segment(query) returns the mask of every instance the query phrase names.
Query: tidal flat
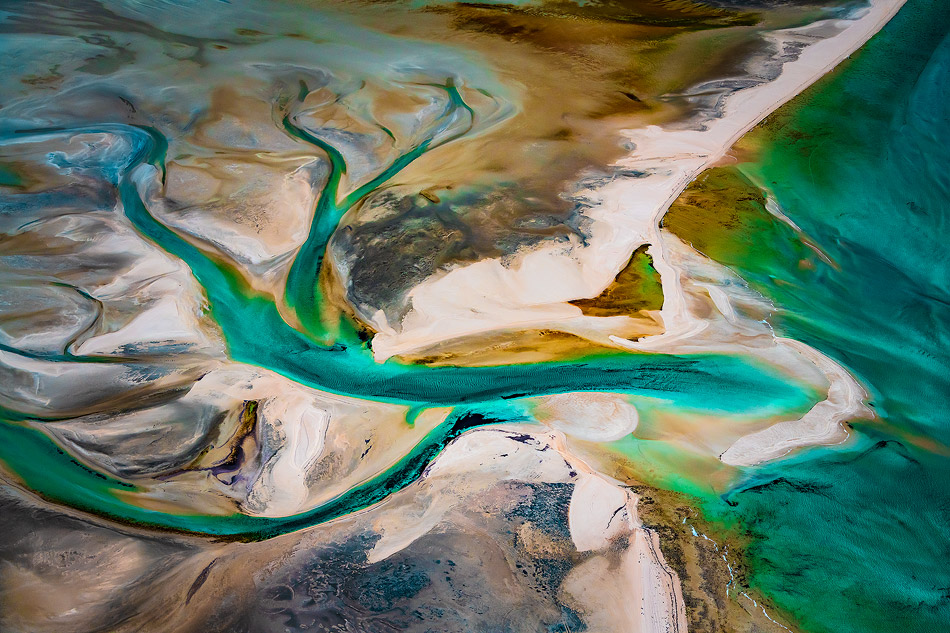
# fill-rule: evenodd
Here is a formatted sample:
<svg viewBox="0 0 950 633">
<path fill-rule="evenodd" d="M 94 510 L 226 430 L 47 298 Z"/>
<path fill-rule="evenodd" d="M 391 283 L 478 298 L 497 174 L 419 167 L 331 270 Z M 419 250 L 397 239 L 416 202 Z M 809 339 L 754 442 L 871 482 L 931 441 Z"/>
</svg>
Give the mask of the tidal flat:
<svg viewBox="0 0 950 633">
<path fill-rule="evenodd" d="M 0 630 L 15 632 L 523 631 L 600 632 L 939 630 L 947 615 L 945 501 L 946 446 L 939 410 L 945 390 L 946 261 L 939 247 L 950 188 L 938 166 L 946 155 L 947 19 L 937 2 L 604 0 L 499 2 L 255 0 L 54 1 L 0 6 L 0 490 Z M 928 254 L 885 257 L 880 232 L 889 230 L 898 253 Z M 910 216 L 923 224 L 920 233 L 896 229 Z M 916 491 L 891 490 L 912 475 Z"/>
</svg>

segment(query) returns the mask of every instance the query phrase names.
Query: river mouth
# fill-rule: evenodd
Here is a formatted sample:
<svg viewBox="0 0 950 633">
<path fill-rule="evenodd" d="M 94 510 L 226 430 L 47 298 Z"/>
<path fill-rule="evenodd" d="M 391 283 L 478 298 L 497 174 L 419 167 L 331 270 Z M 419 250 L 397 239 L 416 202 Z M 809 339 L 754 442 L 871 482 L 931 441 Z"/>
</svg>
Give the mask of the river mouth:
<svg viewBox="0 0 950 633">
<path fill-rule="evenodd" d="M 8 482 L 42 503 L 114 528 L 211 550 L 246 547 L 265 558 L 326 528 L 367 569 L 429 541 L 444 514 L 464 541 L 467 502 L 499 515 L 470 533 L 497 543 L 500 528 L 519 534 L 513 547 L 539 566 L 535 583 L 556 596 L 536 607 L 549 626 L 608 628 L 638 617 L 611 603 L 602 622 L 586 584 L 604 582 L 599 565 L 630 565 L 635 557 L 652 556 L 636 598 L 657 605 L 646 626 L 684 627 L 689 619 L 676 569 L 663 560 L 664 540 L 636 517 L 637 495 L 591 464 L 646 459 L 649 469 L 616 466 L 634 484 L 724 496 L 752 469 L 810 446 L 849 442 L 848 421 L 874 418 L 867 386 L 831 355 L 772 330 L 777 306 L 741 276 L 759 240 L 813 267 L 833 265 L 819 242 L 781 213 L 760 181 L 722 167 L 735 140 L 870 38 L 899 9 L 899 3 L 723 7 L 690 3 L 356 4 L 352 7 L 247 0 L 209 12 L 199 3 L 52 3 L 47 19 L 28 9 L 14 11 L 9 35 L 18 68 L 5 79 L 0 140 L 0 185 L 6 211 L 0 218 L 0 367 L 3 377 L 0 456 Z M 379 605 L 417 599 L 435 581 L 410 574 L 403 597 L 373 587 Z M 196 557 L 203 567 L 186 603 L 225 565 Z M 716 201 L 739 195 L 728 217 L 715 213 Z M 396 517 L 415 517 L 421 527 L 401 529 Z"/>
</svg>

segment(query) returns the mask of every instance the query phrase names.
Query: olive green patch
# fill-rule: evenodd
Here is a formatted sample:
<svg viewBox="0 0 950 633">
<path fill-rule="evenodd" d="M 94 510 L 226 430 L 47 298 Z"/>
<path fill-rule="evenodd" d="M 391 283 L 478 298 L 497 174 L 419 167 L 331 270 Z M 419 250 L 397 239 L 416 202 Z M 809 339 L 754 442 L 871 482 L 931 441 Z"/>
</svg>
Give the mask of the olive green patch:
<svg viewBox="0 0 950 633">
<path fill-rule="evenodd" d="M 636 250 L 627 264 L 612 283 L 597 297 L 572 301 L 570 303 L 582 309 L 586 316 L 626 316 L 641 310 L 660 310 L 663 304 L 663 293 L 659 274 L 653 266 L 653 259 L 647 252 L 647 247 L 645 244 Z"/>
<path fill-rule="evenodd" d="M 802 260 L 813 256 L 792 228 L 771 214 L 766 208 L 765 194 L 735 167 L 718 167 L 705 171 L 678 197 L 662 220 L 661 227 L 669 231 L 708 257 L 725 265 L 756 269 L 776 260 L 792 257 Z"/>
</svg>

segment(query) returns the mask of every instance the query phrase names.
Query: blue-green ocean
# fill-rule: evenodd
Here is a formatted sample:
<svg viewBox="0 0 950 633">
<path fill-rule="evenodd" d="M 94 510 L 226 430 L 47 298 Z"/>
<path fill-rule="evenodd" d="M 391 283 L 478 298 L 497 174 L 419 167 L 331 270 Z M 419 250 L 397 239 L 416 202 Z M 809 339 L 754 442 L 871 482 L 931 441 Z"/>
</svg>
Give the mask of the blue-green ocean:
<svg viewBox="0 0 950 633">
<path fill-rule="evenodd" d="M 950 631 L 950 255 L 947 248 L 950 218 L 950 12 L 942 0 L 911 0 L 867 46 L 766 124 L 767 146 L 758 162 L 742 166 L 749 176 L 775 194 L 783 212 L 836 263 L 804 271 L 792 260 L 740 273 L 780 306 L 773 324 L 787 335 L 805 341 L 844 363 L 871 389 L 871 403 L 881 419 L 856 426 L 857 441 L 846 447 L 815 449 L 760 470 L 723 498 L 734 506 L 711 502 L 710 512 L 739 521 L 754 539 L 750 554 L 752 582 L 807 630 L 832 633 Z"/>
</svg>

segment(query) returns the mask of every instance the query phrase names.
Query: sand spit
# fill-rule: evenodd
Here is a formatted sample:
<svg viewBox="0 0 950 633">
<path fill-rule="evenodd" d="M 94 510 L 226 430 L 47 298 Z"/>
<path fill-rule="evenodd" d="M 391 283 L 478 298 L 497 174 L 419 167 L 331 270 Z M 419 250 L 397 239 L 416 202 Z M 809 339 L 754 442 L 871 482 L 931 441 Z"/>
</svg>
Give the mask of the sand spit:
<svg viewBox="0 0 950 633">
<path fill-rule="evenodd" d="M 660 313 L 665 333 L 631 341 L 612 335 L 613 344 L 640 351 L 681 352 L 723 351 L 749 354 L 743 331 L 753 323 L 740 324 L 733 306 L 732 286 L 706 285 L 705 291 L 720 319 L 736 326 L 710 329 L 710 317 L 693 313 L 686 289 L 689 272 L 676 265 L 683 244 L 659 229 L 659 222 L 671 203 L 699 173 L 715 164 L 743 134 L 853 53 L 888 21 L 903 4 L 903 0 L 871 0 L 870 5 L 846 19 L 831 19 L 768 34 L 780 59 L 786 59 L 778 78 L 728 94 L 719 108 L 720 117 L 697 122 L 689 129 L 666 129 L 656 126 L 628 131 L 627 138 L 636 149 L 616 166 L 635 177 L 615 179 L 600 189 L 583 194 L 595 205 L 584 213 L 591 221 L 587 244 L 550 245 L 521 255 L 512 262 L 493 259 L 458 268 L 417 285 L 409 294 L 413 305 L 398 331 L 389 327 L 374 337 L 373 348 L 378 361 L 417 350 L 454 337 L 513 328 L 525 323 L 540 322 L 555 328 L 559 321 L 569 328 L 579 320 L 581 310 L 564 302 L 597 295 L 605 289 L 637 248 L 646 243 L 663 286 L 664 304 Z M 768 340 L 751 352 L 789 371 L 801 374 L 804 359 L 812 368 L 806 373 L 817 388 L 830 387 L 829 396 L 799 421 L 780 424 L 773 432 L 740 442 L 722 456 L 728 463 L 749 464 L 779 456 L 800 445 L 842 441 L 841 421 L 864 414 L 862 390 L 847 372 L 819 353 L 775 338 L 767 331 Z"/>
<path fill-rule="evenodd" d="M 721 455 L 720 459 L 725 463 L 738 466 L 749 466 L 783 456 L 796 448 L 810 445 L 839 443 L 847 440 L 848 432 L 841 424 L 847 420 L 862 417 L 873 417 L 873 412 L 863 403 L 868 394 L 847 371 L 826 356 L 802 343 L 788 338 L 776 338 L 779 344 L 794 349 L 822 369 L 830 383 L 827 398 L 817 404 L 798 420 L 780 422 L 761 431 L 742 437 Z"/>
<path fill-rule="evenodd" d="M 670 204 L 699 173 L 721 159 L 736 140 L 772 112 L 837 65 L 878 31 L 903 4 L 903 0 L 872 0 L 870 7 L 850 19 L 824 20 L 799 28 L 770 33 L 778 51 L 804 46 L 799 56 L 783 65 L 781 74 L 774 80 L 729 94 L 720 117 L 696 123 L 697 129 L 668 130 L 655 126 L 629 131 L 627 135 L 635 150 L 617 165 L 638 177 L 612 180 L 606 187 L 585 194 L 598 204 L 584 214 L 592 220 L 586 245 L 550 245 L 521 255 L 512 262 L 489 258 L 419 283 L 409 294 L 413 306 L 398 330 L 386 327 L 374 338 L 373 349 L 378 361 L 458 336 L 557 320 L 571 321 L 582 314 L 576 306 L 564 305 L 566 301 L 597 296 L 609 285 L 637 247 L 647 243 L 661 277 L 666 298 L 663 313 L 669 337 L 679 332 L 682 310 L 677 272 L 666 265 L 658 224 Z"/>
</svg>

